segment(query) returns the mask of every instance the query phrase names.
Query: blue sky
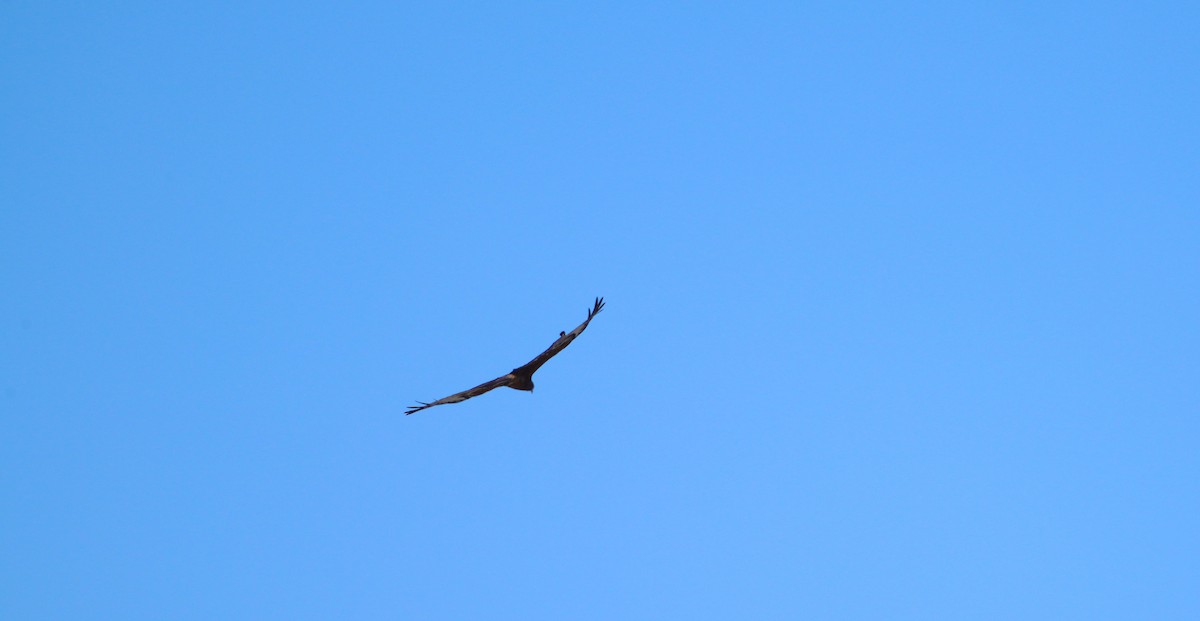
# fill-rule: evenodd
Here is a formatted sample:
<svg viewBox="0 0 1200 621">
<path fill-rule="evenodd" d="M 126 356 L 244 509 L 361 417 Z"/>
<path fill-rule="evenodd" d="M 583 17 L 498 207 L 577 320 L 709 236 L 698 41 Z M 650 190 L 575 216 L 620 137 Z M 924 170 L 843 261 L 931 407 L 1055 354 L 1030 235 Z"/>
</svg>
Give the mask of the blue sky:
<svg viewBox="0 0 1200 621">
<path fill-rule="evenodd" d="M 1200 12 L 1193 3 L 119 3 L 7 3 L 0 10 L 0 259 L 5 295 L 0 296 L 0 615 L 7 619 L 1200 619 L 1200 323 Z M 538 373 L 535 394 L 507 390 L 404 417 L 404 407 L 471 387 L 522 364 L 581 321 L 595 295 L 609 303 L 585 334 Z"/>
</svg>

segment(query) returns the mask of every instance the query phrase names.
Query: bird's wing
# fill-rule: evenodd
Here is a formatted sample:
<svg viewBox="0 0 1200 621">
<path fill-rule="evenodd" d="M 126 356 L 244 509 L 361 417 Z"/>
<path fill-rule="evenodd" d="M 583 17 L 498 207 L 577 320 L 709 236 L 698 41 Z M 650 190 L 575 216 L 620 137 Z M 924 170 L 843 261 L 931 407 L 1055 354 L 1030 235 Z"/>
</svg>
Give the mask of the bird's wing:
<svg viewBox="0 0 1200 621">
<path fill-rule="evenodd" d="M 529 376 L 552 357 L 564 349 L 578 336 L 584 331 L 594 316 L 604 308 L 604 298 L 596 298 L 593 308 L 588 310 L 588 315 L 586 320 L 571 332 L 563 334 L 546 350 L 518 369 L 514 369 L 514 373 L 523 373 Z"/>
<path fill-rule="evenodd" d="M 410 415 L 421 410 L 442 404 L 457 403 L 476 396 L 483 394 L 496 388 L 509 385 L 515 378 L 515 374 L 509 373 L 504 376 L 497 378 L 472 388 L 438 400 L 430 403 L 425 403 L 419 402 L 419 405 L 411 406 L 406 410 L 405 414 Z"/>
</svg>

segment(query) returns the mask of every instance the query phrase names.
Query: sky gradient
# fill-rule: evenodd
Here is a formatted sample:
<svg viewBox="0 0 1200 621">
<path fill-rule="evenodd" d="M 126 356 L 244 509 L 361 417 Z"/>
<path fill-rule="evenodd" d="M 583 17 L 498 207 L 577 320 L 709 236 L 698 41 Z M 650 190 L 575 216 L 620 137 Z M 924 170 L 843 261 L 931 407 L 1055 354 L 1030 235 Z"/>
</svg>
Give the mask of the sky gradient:
<svg viewBox="0 0 1200 621">
<path fill-rule="evenodd" d="M 0 14 L 0 527 L 0 617 L 7 619 L 1129 619 L 1200 619 L 1200 73 L 1200 11 L 1194 3 L 318 3 L 6 3 Z M 504 390 L 404 417 L 404 407 L 472 387 L 525 362 L 583 320 L 594 296 L 609 304 L 581 337 L 537 373 L 535 393 Z"/>
</svg>

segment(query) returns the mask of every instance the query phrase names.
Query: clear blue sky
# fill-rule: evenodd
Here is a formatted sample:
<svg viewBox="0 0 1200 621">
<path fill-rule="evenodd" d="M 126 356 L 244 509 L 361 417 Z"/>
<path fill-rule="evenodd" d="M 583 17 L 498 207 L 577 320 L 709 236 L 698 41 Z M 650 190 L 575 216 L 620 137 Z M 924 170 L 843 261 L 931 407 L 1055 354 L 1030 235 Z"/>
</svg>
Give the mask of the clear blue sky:
<svg viewBox="0 0 1200 621">
<path fill-rule="evenodd" d="M 998 619 L 1200 619 L 1200 11 L 1195 3 L 429 3 L 4 3 L 0 10 L 0 495 L 0 617 L 7 619 Z M 595 295 L 610 304 L 583 336 L 539 372 L 534 394 L 506 390 L 405 418 L 404 407 L 474 386 L 526 361 L 580 321 Z"/>
</svg>

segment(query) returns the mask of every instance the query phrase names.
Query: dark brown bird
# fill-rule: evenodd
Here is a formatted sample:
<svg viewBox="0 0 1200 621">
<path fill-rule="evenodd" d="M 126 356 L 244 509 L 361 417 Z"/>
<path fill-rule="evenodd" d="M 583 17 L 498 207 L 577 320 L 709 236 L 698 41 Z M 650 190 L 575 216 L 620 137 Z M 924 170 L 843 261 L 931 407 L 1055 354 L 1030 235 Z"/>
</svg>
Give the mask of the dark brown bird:
<svg viewBox="0 0 1200 621">
<path fill-rule="evenodd" d="M 587 319 L 570 333 L 560 332 L 560 336 L 549 348 L 521 367 L 513 369 L 510 373 L 475 387 L 429 403 L 418 402 L 419 405 L 409 407 L 404 414 L 408 415 L 438 405 L 460 402 L 500 387 L 506 386 L 518 390 L 533 391 L 534 387 L 532 375 L 551 358 L 563 350 L 578 336 L 584 331 L 594 316 L 604 308 L 604 298 L 596 298 L 594 305 L 588 312 Z"/>
</svg>

